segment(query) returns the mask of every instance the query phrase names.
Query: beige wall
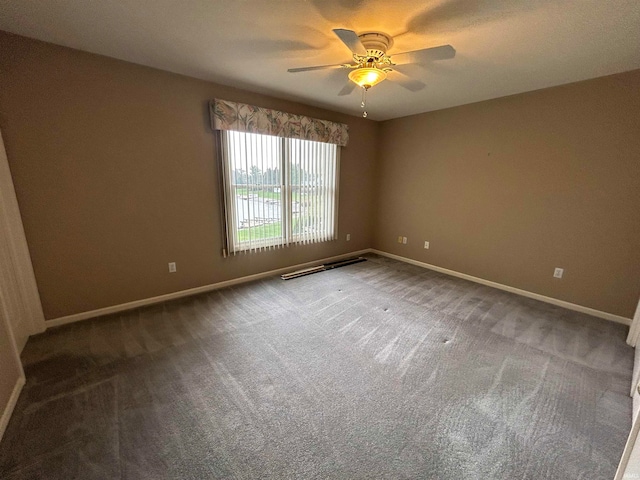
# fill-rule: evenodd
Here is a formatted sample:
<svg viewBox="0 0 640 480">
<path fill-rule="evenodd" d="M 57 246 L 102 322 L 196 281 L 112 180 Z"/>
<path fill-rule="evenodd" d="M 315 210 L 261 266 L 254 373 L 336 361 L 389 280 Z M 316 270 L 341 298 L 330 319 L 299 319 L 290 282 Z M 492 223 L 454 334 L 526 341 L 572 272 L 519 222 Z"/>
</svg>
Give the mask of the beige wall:
<svg viewBox="0 0 640 480">
<path fill-rule="evenodd" d="M 0 32 L 0 121 L 46 318 L 50 319 L 204 285 L 267 270 L 371 247 L 607 312 L 631 317 L 640 291 L 640 253 L 637 240 L 640 233 L 640 71 L 389 121 L 382 124 L 6 34 Z M 222 259 L 220 211 L 214 135 L 208 125 L 207 100 L 218 97 L 349 123 L 352 142 L 342 152 L 339 241 L 314 246 L 290 248 L 265 254 Z M 555 266 L 566 268 L 565 278 L 559 281 L 550 276 Z M 167 273 L 168 261 L 177 261 L 178 273 Z M 410 237 L 407 245 L 396 244 L 397 235 Z M 431 241 L 431 250 L 421 248 L 425 239 Z"/>
<path fill-rule="evenodd" d="M 374 248 L 548 296 L 631 318 L 640 292 L 640 70 L 549 89 L 383 122 L 381 132 L 378 211 Z M 562 281 L 552 278 L 554 266 L 566 269 Z M 397 235 L 408 236 L 408 245 L 397 244 Z M 429 250 L 423 249 L 424 240 L 431 241 Z"/>
<path fill-rule="evenodd" d="M 379 126 L 375 122 L 276 99 L 0 32 L 0 122 L 46 319 L 50 319 L 168 293 L 370 247 L 372 243 L 375 148 L 370 142 Z M 214 135 L 208 126 L 207 101 L 218 97 L 350 124 L 350 142 L 341 155 L 339 240 L 315 246 L 293 247 L 274 252 L 224 259 L 221 255 L 221 225 Z M 168 274 L 167 262 L 177 261 L 177 274 Z M 351 242 L 345 242 L 345 233 L 351 233 Z"/>
</svg>

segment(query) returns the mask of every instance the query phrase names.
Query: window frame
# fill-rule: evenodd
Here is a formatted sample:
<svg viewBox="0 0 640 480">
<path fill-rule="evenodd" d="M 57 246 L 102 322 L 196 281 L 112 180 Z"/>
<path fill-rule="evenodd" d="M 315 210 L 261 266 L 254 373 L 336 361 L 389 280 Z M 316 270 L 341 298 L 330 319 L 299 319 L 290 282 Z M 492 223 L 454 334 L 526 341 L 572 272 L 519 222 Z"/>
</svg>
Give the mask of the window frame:
<svg viewBox="0 0 640 480">
<path fill-rule="evenodd" d="M 275 249 L 293 244 L 317 243 L 338 240 L 339 185 L 340 179 L 340 145 L 303 139 L 279 137 L 278 160 L 277 164 L 280 168 L 280 188 L 281 198 L 280 203 L 281 235 L 257 240 L 240 240 L 238 234 L 240 230 L 236 215 L 237 189 L 241 187 L 234 175 L 233 162 L 230 157 L 231 135 L 252 135 L 261 136 L 265 134 L 228 130 L 219 130 L 221 165 L 222 211 L 224 222 L 224 242 L 223 255 Z M 325 191 L 325 199 L 324 214 L 321 218 L 323 222 L 330 220 L 333 224 L 322 230 L 320 235 L 310 236 L 303 233 L 294 231 L 293 191 L 297 187 L 302 197 L 302 184 L 296 186 L 292 183 L 293 149 L 295 141 L 307 142 L 317 150 L 317 143 L 333 151 L 332 165 L 329 170 L 333 175 L 332 182 L 321 188 L 333 194 L 329 196 Z M 267 184 L 273 188 L 279 185 Z M 310 187 L 317 190 L 317 184 Z"/>
</svg>

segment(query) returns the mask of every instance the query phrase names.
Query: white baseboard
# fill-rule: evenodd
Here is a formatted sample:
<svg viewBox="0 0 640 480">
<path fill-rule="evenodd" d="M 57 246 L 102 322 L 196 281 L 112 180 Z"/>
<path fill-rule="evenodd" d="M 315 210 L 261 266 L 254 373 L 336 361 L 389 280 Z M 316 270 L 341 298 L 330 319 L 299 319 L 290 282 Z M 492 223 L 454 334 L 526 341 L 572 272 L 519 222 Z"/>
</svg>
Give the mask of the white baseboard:
<svg viewBox="0 0 640 480">
<path fill-rule="evenodd" d="M 370 249 L 371 252 L 383 256 L 425 268 L 481 284 L 509 292 L 579 312 L 625 325 L 631 325 L 632 319 L 601 311 L 580 305 L 535 293 L 513 287 L 444 268 L 433 265 L 408 258 L 374 249 Z"/>
<path fill-rule="evenodd" d="M 130 302 L 113 306 L 107 307 L 48 320 L 45 323 L 48 328 L 59 326 L 83 320 L 120 312 L 179 298 L 199 294 L 272 276 L 304 268 L 311 266 L 369 253 L 371 249 L 365 249 L 322 259 L 321 259 L 268 271 L 220 282 L 203 286 Z"/>
<path fill-rule="evenodd" d="M 640 302 L 639 302 L 636 309 L 627 338 L 627 343 L 631 346 L 636 347 L 640 336 Z"/>
<path fill-rule="evenodd" d="M 264 278 L 304 268 L 322 263 L 334 261 L 349 257 L 372 253 L 390 258 L 474 282 L 565 308 L 626 325 L 630 325 L 632 319 L 601 311 L 580 305 L 509 286 L 415 260 L 375 249 L 365 249 L 348 253 L 251 275 L 181 291 L 135 301 L 57 318 L 45 321 L 47 328 L 58 326 L 96 317 L 120 312 L 175 299 L 207 292 Z"/>
<path fill-rule="evenodd" d="M 15 385 L 11 395 L 9 401 L 4 410 L 0 419 L 0 441 L 1 441 L 12 414 L 17 402 L 22 389 L 25 383 L 25 378 L 23 374 L 18 379 Z"/>
</svg>

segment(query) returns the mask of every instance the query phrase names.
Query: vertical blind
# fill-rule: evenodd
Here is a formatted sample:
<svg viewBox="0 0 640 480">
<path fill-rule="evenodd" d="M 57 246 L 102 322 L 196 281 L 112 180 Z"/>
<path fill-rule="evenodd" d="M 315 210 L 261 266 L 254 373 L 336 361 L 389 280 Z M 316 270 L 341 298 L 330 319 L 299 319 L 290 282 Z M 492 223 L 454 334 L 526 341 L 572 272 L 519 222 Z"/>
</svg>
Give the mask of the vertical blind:
<svg viewBox="0 0 640 480">
<path fill-rule="evenodd" d="M 337 145 L 328 143 L 229 130 L 222 130 L 221 134 L 226 244 L 225 253 L 249 252 L 275 248 L 291 244 L 305 244 L 337 239 L 339 149 Z"/>
</svg>

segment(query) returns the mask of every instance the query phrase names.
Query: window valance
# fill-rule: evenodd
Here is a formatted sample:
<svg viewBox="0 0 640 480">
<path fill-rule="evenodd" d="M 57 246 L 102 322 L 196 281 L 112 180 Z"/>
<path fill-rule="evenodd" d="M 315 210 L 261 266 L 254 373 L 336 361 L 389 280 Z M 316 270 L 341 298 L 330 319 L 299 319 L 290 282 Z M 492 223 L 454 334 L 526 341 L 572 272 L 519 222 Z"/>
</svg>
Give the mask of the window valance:
<svg viewBox="0 0 640 480">
<path fill-rule="evenodd" d="M 263 134 L 296 139 L 309 140 L 346 146 L 348 139 L 348 126 L 345 124 L 322 120 L 300 115 L 291 114 L 261 107 L 218 99 L 210 101 L 211 122 L 213 130 L 233 130 L 243 132 Z"/>
</svg>

